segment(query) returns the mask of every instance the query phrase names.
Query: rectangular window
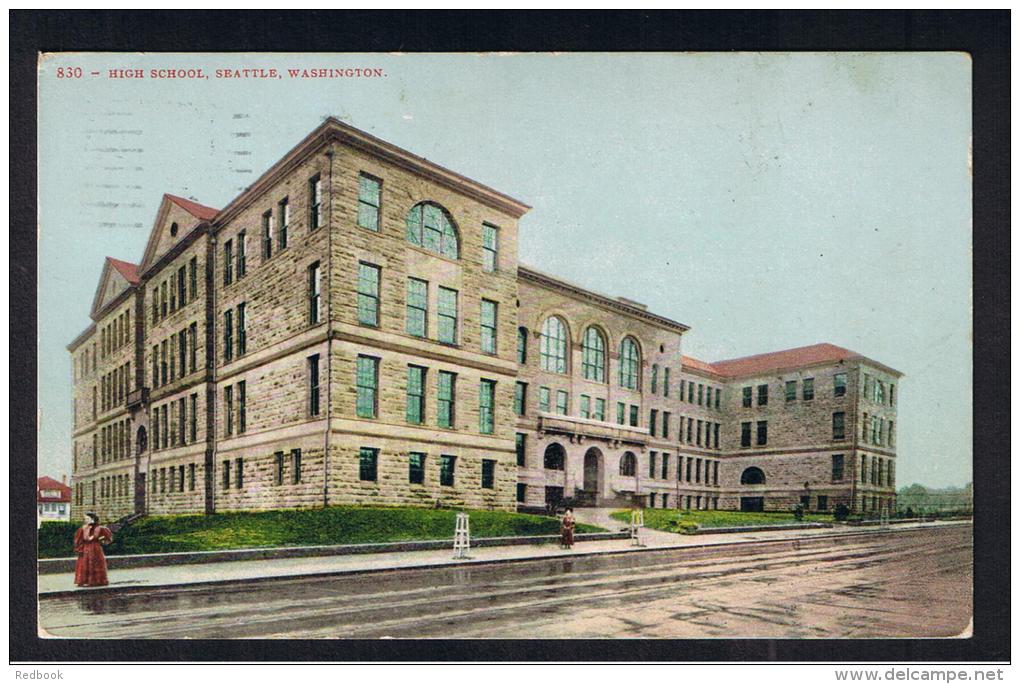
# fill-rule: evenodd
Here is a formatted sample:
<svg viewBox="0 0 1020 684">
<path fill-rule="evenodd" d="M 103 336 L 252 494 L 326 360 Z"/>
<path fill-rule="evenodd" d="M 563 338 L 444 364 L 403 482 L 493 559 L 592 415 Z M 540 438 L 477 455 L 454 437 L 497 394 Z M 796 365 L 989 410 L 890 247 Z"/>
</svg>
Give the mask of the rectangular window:
<svg viewBox="0 0 1020 684">
<path fill-rule="evenodd" d="M 274 219 L 271 211 L 266 211 L 262 217 L 262 256 L 263 260 L 267 260 L 272 257 L 273 249 L 273 237 Z"/>
<path fill-rule="evenodd" d="M 233 310 L 226 310 L 224 314 L 223 346 L 224 362 L 228 362 L 232 360 L 233 356 Z"/>
<path fill-rule="evenodd" d="M 767 421 L 757 421 L 756 445 L 767 445 Z"/>
<path fill-rule="evenodd" d="M 284 472 L 285 466 L 284 461 L 285 455 L 283 451 L 279 451 L 274 453 L 275 465 L 275 484 L 278 486 L 282 486 L 284 482 Z"/>
<path fill-rule="evenodd" d="M 700 484 L 701 480 L 701 473 L 702 459 L 698 458 L 695 461 L 695 482 Z M 698 507 L 700 508 L 700 502 Z M 700 501 L 700 496 L 698 500 Z"/>
<path fill-rule="evenodd" d="M 481 466 L 481 487 L 485 489 L 494 489 L 494 485 L 496 462 L 495 460 L 487 459 L 483 459 Z"/>
<path fill-rule="evenodd" d="M 377 414 L 377 403 L 378 369 L 379 359 L 372 357 L 358 355 L 357 359 L 356 378 L 356 415 L 360 418 L 375 418 Z"/>
<path fill-rule="evenodd" d="M 540 387 L 539 406 L 541 412 L 549 412 L 551 409 L 551 393 L 549 387 Z"/>
<path fill-rule="evenodd" d="M 522 433 L 515 433 L 516 464 L 520 467 L 526 467 L 526 434 Z"/>
<path fill-rule="evenodd" d="M 702 434 L 703 420 L 697 420 L 696 425 L 696 436 L 695 443 L 698 447 L 702 445 Z"/>
<path fill-rule="evenodd" d="M 457 344 L 458 309 L 458 291 L 440 286 L 438 293 L 438 341 L 445 344 Z"/>
<path fill-rule="evenodd" d="M 456 416 L 455 415 L 455 406 L 456 374 L 445 371 L 440 371 L 438 375 L 437 390 L 437 422 L 440 427 L 449 428 L 454 428 Z"/>
<path fill-rule="evenodd" d="M 751 422 L 741 422 L 741 447 L 747 447 L 751 446 Z"/>
<path fill-rule="evenodd" d="M 278 203 L 278 246 L 280 250 L 286 249 L 288 242 L 288 234 L 290 219 L 290 208 L 288 198 L 285 198 Z"/>
<path fill-rule="evenodd" d="M 424 392 L 426 368 L 409 364 L 407 372 L 406 405 L 406 419 L 408 423 L 419 425 L 425 423 L 425 405 Z"/>
<path fill-rule="evenodd" d="M 742 388 L 742 406 L 747 408 L 752 406 L 752 387 L 747 386 Z"/>
<path fill-rule="evenodd" d="M 225 491 L 230 488 L 230 476 L 231 460 L 222 460 L 222 487 Z"/>
<path fill-rule="evenodd" d="M 309 416 L 318 416 L 320 413 L 320 381 L 319 364 L 320 356 L 318 354 L 308 357 L 307 364 L 309 394 L 308 407 Z"/>
<path fill-rule="evenodd" d="M 494 421 L 495 381 L 487 380 L 484 379 L 480 381 L 479 394 L 479 432 L 482 434 L 493 434 L 494 430 Z"/>
<path fill-rule="evenodd" d="M 680 381 L 680 386 L 679 397 L 682 402 L 685 398 L 686 380 L 682 379 Z"/>
<path fill-rule="evenodd" d="M 889 405 L 892 406 L 895 404 L 895 385 L 891 382 L 889 385 L 889 392 L 888 396 L 889 400 Z"/>
<path fill-rule="evenodd" d="M 844 478 L 844 473 L 845 463 L 843 454 L 833 454 L 831 458 L 831 480 L 835 483 L 841 482 Z"/>
<path fill-rule="evenodd" d="M 702 406 L 703 402 L 703 393 L 704 387 L 702 384 L 698 384 L 697 397 L 697 404 Z"/>
<path fill-rule="evenodd" d="M 664 370 L 663 385 L 663 394 L 665 397 L 669 397 L 670 389 L 670 368 L 666 367 Z"/>
<path fill-rule="evenodd" d="M 695 383 L 689 380 L 687 387 L 688 387 L 688 395 L 687 399 L 689 403 L 694 403 Z"/>
<path fill-rule="evenodd" d="M 223 247 L 223 285 L 230 285 L 233 281 L 234 256 L 233 251 L 233 240 L 225 240 Z"/>
<path fill-rule="evenodd" d="M 167 307 L 167 282 L 163 281 L 160 286 L 160 312 L 161 318 L 165 318 L 168 312 Z"/>
<path fill-rule="evenodd" d="M 324 220 L 323 213 L 322 190 L 322 184 L 319 175 L 315 175 L 309 181 L 309 230 L 312 231 L 323 225 Z"/>
<path fill-rule="evenodd" d="M 582 418 L 589 419 L 591 410 L 590 403 L 590 396 L 581 394 L 580 399 L 580 417 Z"/>
<path fill-rule="evenodd" d="M 198 323 L 192 323 L 188 328 L 188 371 L 193 374 L 198 368 Z"/>
<path fill-rule="evenodd" d="M 173 313 L 178 309 L 177 302 L 177 291 L 175 287 L 173 272 L 171 272 L 168 282 L 170 301 L 170 312 Z M 107 331 L 107 351 L 110 351 L 112 347 L 110 335 L 110 331 Z"/>
<path fill-rule="evenodd" d="M 714 406 L 716 410 L 720 409 L 721 397 L 721 389 L 716 388 L 715 393 L 715 402 Z"/>
<path fill-rule="evenodd" d="M 178 399 L 178 435 L 180 444 L 184 445 L 187 441 L 186 403 L 186 399 L 182 397 Z"/>
<path fill-rule="evenodd" d="M 196 392 L 190 395 L 189 433 L 190 431 L 190 442 L 193 443 L 197 441 L 197 400 L 198 396 Z"/>
<path fill-rule="evenodd" d="M 847 384 L 847 373 L 838 373 L 834 375 L 834 397 L 840 397 L 845 396 Z"/>
<path fill-rule="evenodd" d="M 237 236 L 236 253 L 236 279 L 239 280 L 246 274 L 246 231 L 243 230 L 238 232 Z"/>
<path fill-rule="evenodd" d="M 887 433 L 888 439 L 888 446 L 895 446 L 894 422 L 889 420 Z"/>
<path fill-rule="evenodd" d="M 152 305 L 151 309 L 152 323 L 154 325 L 158 322 L 159 314 L 159 290 L 155 286 L 152 290 Z"/>
<path fill-rule="evenodd" d="M 364 325 L 379 326 L 379 308 L 380 268 L 374 265 L 364 262 L 359 262 L 359 268 L 357 286 L 358 298 L 357 302 L 358 314 L 358 322 Z"/>
<path fill-rule="evenodd" d="M 483 299 L 481 302 L 481 351 L 484 353 L 495 354 L 497 349 L 496 339 L 497 331 L 497 303 L 492 301 Z"/>
<path fill-rule="evenodd" d="M 656 476 L 656 465 L 657 451 L 650 451 L 649 455 L 648 470 L 648 477 L 653 480 Z"/>
<path fill-rule="evenodd" d="M 527 485 L 519 482 L 516 486 L 516 501 L 519 503 L 524 503 L 526 500 Z"/>
<path fill-rule="evenodd" d="M 795 401 L 797 392 L 797 380 L 790 380 L 785 382 L 785 400 L 788 402 Z"/>
<path fill-rule="evenodd" d="M 595 420 L 602 421 L 606 421 L 606 403 L 604 398 L 595 398 L 594 409 L 592 417 Z"/>
<path fill-rule="evenodd" d="M 239 381 L 237 384 L 238 421 L 238 433 L 240 434 L 246 432 L 246 381 Z"/>
<path fill-rule="evenodd" d="M 455 471 L 456 457 L 449 455 L 442 455 L 440 458 L 440 486 L 454 486 L 455 478 Z"/>
<path fill-rule="evenodd" d="M 183 308 L 187 302 L 186 277 L 186 266 L 182 266 L 178 269 L 177 276 L 177 296 L 180 307 Z M 122 341 L 123 329 L 121 327 L 121 336 L 119 336 Z"/>
<path fill-rule="evenodd" d="M 523 365 L 526 363 L 527 353 L 527 331 L 524 327 L 519 327 L 517 337 L 517 361 L 519 365 Z"/>
<path fill-rule="evenodd" d="M 301 482 L 301 470 L 302 458 L 301 449 L 293 449 L 291 453 L 292 467 L 292 484 L 298 484 Z"/>
<path fill-rule="evenodd" d="M 362 173 L 359 177 L 358 208 L 358 216 L 357 220 L 360 227 L 379 232 L 379 223 L 381 200 L 381 184 L 379 180 Z"/>
<path fill-rule="evenodd" d="M 658 365 L 653 363 L 651 370 L 651 385 L 650 390 L 653 395 L 657 393 L 658 381 Z"/>
<path fill-rule="evenodd" d="M 670 412 L 663 412 L 662 433 L 662 438 L 668 439 L 670 430 L 671 414 Z"/>
<path fill-rule="evenodd" d="M 630 405 L 630 426 L 635 427 L 639 426 L 639 407 L 636 405 Z"/>
<path fill-rule="evenodd" d="M 686 436 L 686 440 L 687 444 L 693 444 L 694 430 L 693 426 L 694 424 L 694 420 L 691 416 L 686 419 L 686 425 L 687 429 Z"/>
<path fill-rule="evenodd" d="M 378 449 L 365 447 L 361 447 L 359 454 L 359 479 L 362 481 L 377 481 L 377 473 Z"/>
<path fill-rule="evenodd" d="M 527 384 L 519 381 L 515 383 L 514 409 L 517 416 L 524 416 L 526 411 Z"/>
<path fill-rule="evenodd" d="M 315 262 L 308 267 L 308 302 L 309 320 L 312 325 L 319 323 L 321 318 L 320 306 L 321 302 L 321 287 L 320 280 L 321 274 L 319 262 Z"/>
<path fill-rule="evenodd" d="M 814 394 L 814 378 L 805 378 L 803 381 L 802 398 L 804 401 L 808 401 L 813 400 Z"/>
<path fill-rule="evenodd" d="M 768 405 L 768 384 L 763 384 L 758 386 L 757 391 L 757 405 L 759 406 Z"/>
<path fill-rule="evenodd" d="M 188 465 L 188 491 L 195 491 L 196 481 L 196 466 L 193 462 Z"/>
<path fill-rule="evenodd" d="M 661 477 L 663 479 L 668 479 L 669 469 L 669 462 L 670 458 L 669 454 L 664 453 L 662 454 Z"/>
<path fill-rule="evenodd" d="M 498 256 L 498 227 L 483 223 L 482 227 L 483 249 L 483 270 L 489 272 L 493 272 L 497 270 Z"/>
<path fill-rule="evenodd" d="M 246 352 L 246 303 L 237 304 L 237 357 L 243 356 Z"/>
<path fill-rule="evenodd" d="M 418 452 L 410 452 L 408 460 L 408 482 L 411 484 L 424 484 L 425 480 L 425 464 L 426 454 Z"/>
<path fill-rule="evenodd" d="M 845 412 L 834 412 L 832 416 L 832 435 L 834 440 L 840 440 L 845 439 Z"/>
<path fill-rule="evenodd" d="M 569 393 L 563 390 L 558 390 L 556 397 L 556 408 L 558 413 L 562 415 L 569 415 Z"/>
<path fill-rule="evenodd" d="M 657 432 L 658 418 L 658 411 L 655 409 L 651 409 L 649 415 L 649 420 L 648 424 L 649 430 L 650 435 L 654 436 Z"/>
<path fill-rule="evenodd" d="M 622 402 L 617 402 L 617 423 L 621 425 L 625 424 L 626 416 L 626 405 Z"/>
<path fill-rule="evenodd" d="M 426 281 L 414 278 L 408 278 L 406 298 L 406 332 L 413 336 L 422 338 L 427 337 L 428 285 Z"/>
</svg>

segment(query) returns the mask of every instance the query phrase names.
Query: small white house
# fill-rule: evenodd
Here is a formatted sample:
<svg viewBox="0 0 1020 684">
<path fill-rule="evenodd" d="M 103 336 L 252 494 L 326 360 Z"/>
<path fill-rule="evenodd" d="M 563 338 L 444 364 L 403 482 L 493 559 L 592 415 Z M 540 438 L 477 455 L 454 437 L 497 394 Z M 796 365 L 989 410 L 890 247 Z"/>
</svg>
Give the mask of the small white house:
<svg viewBox="0 0 1020 684">
<path fill-rule="evenodd" d="M 63 476 L 61 482 L 47 476 L 37 478 L 37 516 L 39 525 L 45 521 L 70 521 L 71 489 L 66 483 L 66 476 Z"/>
</svg>

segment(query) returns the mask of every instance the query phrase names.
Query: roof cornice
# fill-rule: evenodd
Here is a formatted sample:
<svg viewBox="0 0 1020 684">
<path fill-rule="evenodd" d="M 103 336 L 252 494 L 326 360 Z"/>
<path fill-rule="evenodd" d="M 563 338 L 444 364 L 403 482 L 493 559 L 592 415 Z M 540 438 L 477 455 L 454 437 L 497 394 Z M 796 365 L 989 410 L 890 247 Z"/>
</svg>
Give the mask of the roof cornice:
<svg viewBox="0 0 1020 684">
<path fill-rule="evenodd" d="M 97 327 L 95 322 L 93 322 L 67 345 L 66 349 L 72 353 L 95 333 Z"/>
<path fill-rule="evenodd" d="M 212 221 L 216 231 L 236 216 L 259 197 L 278 180 L 319 150 L 332 142 L 344 144 L 431 180 L 450 189 L 517 218 L 522 216 L 532 207 L 507 195 L 349 125 L 330 117 L 275 163 L 250 186 L 220 211 Z"/>
<path fill-rule="evenodd" d="M 139 283 L 136 287 L 141 287 L 146 284 L 151 277 L 182 254 L 196 241 L 208 231 L 210 225 L 208 221 L 199 220 L 188 233 L 154 262 L 145 267 L 145 271 L 139 270 Z"/>
<path fill-rule="evenodd" d="M 518 278 L 546 288 L 555 290 L 573 297 L 584 300 L 614 311 L 672 331 L 682 333 L 688 331 L 690 327 L 672 320 L 594 292 L 522 265 L 518 265 Z"/>
</svg>

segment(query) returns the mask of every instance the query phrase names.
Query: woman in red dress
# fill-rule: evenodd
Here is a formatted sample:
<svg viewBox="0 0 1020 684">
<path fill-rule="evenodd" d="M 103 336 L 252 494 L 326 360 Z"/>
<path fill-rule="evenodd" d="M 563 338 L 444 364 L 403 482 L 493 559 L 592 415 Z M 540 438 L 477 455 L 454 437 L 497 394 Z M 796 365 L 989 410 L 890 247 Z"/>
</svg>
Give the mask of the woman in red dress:
<svg viewBox="0 0 1020 684">
<path fill-rule="evenodd" d="M 75 575 L 75 584 L 82 587 L 99 586 L 106 586 L 108 582 L 106 561 L 102 546 L 113 541 L 112 532 L 106 527 L 100 526 L 98 515 L 88 512 L 85 516 L 85 524 L 75 532 L 74 549 L 77 555 L 77 559 Z"/>
</svg>

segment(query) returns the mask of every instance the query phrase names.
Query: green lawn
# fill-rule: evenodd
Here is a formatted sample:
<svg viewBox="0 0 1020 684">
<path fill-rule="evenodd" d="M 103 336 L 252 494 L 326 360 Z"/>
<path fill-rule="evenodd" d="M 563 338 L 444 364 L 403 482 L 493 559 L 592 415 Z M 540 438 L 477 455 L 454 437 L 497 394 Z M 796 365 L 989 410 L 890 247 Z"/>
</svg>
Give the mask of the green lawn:
<svg viewBox="0 0 1020 684">
<path fill-rule="evenodd" d="M 735 511 L 707 510 L 645 509 L 644 514 L 645 526 L 652 529 L 681 533 L 687 533 L 698 527 L 705 528 L 791 524 L 798 522 L 792 513 L 783 512 L 751 513 Z M 803 522 L 833 522 L 832 514 L 804 513 Z M 629 523 L 631 514 L 630 510 L 619 510 L 612 513 L 614 519 Z"/>
<path fill-rule="evenodd" d="M 120 532 L 106 549 L 107 554 L 138 554 L 271 547 L 368 543 L 440 539 L 452 539 L 457 511 L 410 508 L 383 508 L 338 506 L 329 508 L 176 516 L 155 516 L 144 518 Z M 550 517 L 503 512 L 473 510 L 469 512 L 472 537 L 527 536 L 559 533 L 559 520 Z M 45 522 L 39 531 L 39 558 L 65 557 L 73 555 L 72 543 L 77 524 Z M 595 532 L 604 530 L 593 526 L 578 524 L 576 532 Z"/>
</svg>

